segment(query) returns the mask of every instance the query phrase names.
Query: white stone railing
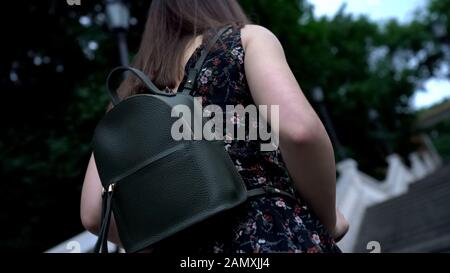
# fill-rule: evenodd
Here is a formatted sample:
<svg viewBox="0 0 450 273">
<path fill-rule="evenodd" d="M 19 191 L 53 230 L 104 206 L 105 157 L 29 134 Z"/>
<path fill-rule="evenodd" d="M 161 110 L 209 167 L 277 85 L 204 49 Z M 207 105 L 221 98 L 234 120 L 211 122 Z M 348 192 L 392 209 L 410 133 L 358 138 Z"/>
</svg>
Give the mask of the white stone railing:
<svg viewBox="0 0 450 273">
<path fill-rule="evenodd" d="M 348 233 L 338 245 L 345 252 L 352 252 L 355 246 L 361 223 L 363 219 L 367 207 L 377 204 L 389 199 L 403 194 L 407 192 L 410 184 L 430 174 L 442 165 L 442 162 L 437 154 L 427 151 L 423 152 L 414 152 L 409 157 L 411 164 L 411 168 L 408 168 L 403 162 L 400 156 L 395 154 L 387 157 L 388 168 L 385 180 L 379 181 L 359 171 L 357 162 L 351 159 L 341 162 L 336 166 L 340 175 L 338 180 L 337 189 L 337 206 L 349 221 L 351 226 Z"/>
</svg>

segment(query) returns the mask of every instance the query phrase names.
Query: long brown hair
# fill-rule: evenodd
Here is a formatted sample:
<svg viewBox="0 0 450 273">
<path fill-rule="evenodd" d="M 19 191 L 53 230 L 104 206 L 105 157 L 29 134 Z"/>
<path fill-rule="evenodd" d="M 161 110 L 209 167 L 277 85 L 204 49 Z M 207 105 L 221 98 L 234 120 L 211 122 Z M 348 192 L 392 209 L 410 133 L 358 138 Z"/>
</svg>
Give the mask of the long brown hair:
<svg viewBox="0 0 450 273">
<path fill-rule="evenodd" d="M 185 51 L 195 37 L 205 34 L 208 30 L 216 29 L 225 25 L 232 25 L 238 29 L 250 22 L 237 1 L 238 0 L 152 0 L 148 15 L 148 17 L 139 50 L 132 63 L 132 66 L 143 71 L 149 76 L 160 89 L 168 88 L 173 89 L 182 78 L 184 73 L 183 64 Z M 122 84 L 119 90 L 120 96 L 125 96 L 140 93 L 143 88 L 138 80 L 128 77 Z"/>
</svg>

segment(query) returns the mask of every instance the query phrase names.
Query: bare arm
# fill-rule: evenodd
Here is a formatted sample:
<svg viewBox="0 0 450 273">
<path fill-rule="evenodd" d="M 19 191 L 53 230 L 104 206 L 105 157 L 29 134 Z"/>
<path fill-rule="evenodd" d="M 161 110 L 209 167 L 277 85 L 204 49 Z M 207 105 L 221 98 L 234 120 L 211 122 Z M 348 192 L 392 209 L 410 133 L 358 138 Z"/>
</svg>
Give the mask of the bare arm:
<svg viewBox="0 0 450 273">
<path fill-rule="evenodd" d="M 83 184 L 80 208 L 80 214 L 82 223 L 85 228 L 90 232 L 97 235 L 100 229 L 102 198 L 101 200 L 102 186 L 101 181 L 99 177 L 98 171 L 95 162 L 93 154 L 90 159 Z M 111 219 L 109 234 L 108 235 L 108 240 L 120 246 L 121 245 L 113 215 Z"/>
<path fill-rule="evenodd" d="M 243 31 L 243 39 L 248 36 L 244 42 L 246 49 L 246 58 L 245 62 L 247 78 L 255 102 L 259 105 L 280 105 L 280 148 L 290 173 L 300 193 L 309 204 L 333 236 L 336 235 L 335 180 L 335 167 L 333 151 L 329 139 L 321 122 L 304 96 L 285 59 L 284 52 L 276 37 L 267 30 L 254 26 L 248 26 Z M 86 229 L 97 235 L 100 224 L 101 200 L 101 185 L 94 159 L 92 155 L 86 174 L 81 201 L 81 219 Z M 119 239 L 114 219 L 112 219 L 109 240 L 120 245 Z"/>
<path fill-rule="evenodd" d="M 336 183 L 334 155 L 332 146 L 325 129 L 317 115 L 307 100 L 287 63 L 283 49 L 277 38 L 268 30 L 258 26 L 245 26 L 242 32 L 243 42 L 246 49 L 245 67 L 247 78 L 253 99 L 257 105 L 279 105 L 280 112 L 279 117 L 280 148 L 284 160 L 297 189 L 302 197 L 312 209 L 333 236 L 336 229 L 336 220 L 335 191 Z M 268 118 L 270 123 L 275 122 L 270 120 L 270 114 Z"/>
</svg>

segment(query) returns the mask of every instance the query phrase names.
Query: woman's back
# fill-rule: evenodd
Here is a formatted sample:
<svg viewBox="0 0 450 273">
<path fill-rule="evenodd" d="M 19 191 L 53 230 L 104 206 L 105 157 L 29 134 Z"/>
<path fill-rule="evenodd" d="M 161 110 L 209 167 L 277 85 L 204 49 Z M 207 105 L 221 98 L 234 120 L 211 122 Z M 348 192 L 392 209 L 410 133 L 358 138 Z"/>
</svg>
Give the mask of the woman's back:
<svg viewBox="0 0 450 273">
<path fill-rule="evenodd" d="M 180 251 L 184 250 L 204 252 L 231 252 L 235 253 L 246 252 L 339 252 L 333 241 L 318 220 L 300 200 L 295 201 L 285 197 L 275 196 L 250 199 L 246 204 L 233 210 L 231 215 L 217 217 L 217 222 L 211 222 L 196 227 L 157 246 L 154 251 Z M 251 25 L 243 29 L 231 28 L 223 34 L 220 40 L 212 48 L 203 66 L 191 95 L 200 98 L 203 108 L 212 105 L 217 105 L 223 110 L 224 114 L 223 124 L 225 140 L 224 145 L 249 190 L 266 186 L 271 186 L 290 193 L 294 194 L 295 190 L 279 150 L 265 152 L 261 151 L 261 140 L 249 140 L 249 130 L 258 128 L 260 124 L 245 117 L 236 115 L 236 112 L 229 113 L 227 121 L 227 106 L 241 106 L 246 107 L 255 105 L 247 82 L 245 64 L 245 47 L 247 40 L 252 38 L 248 31 L 262 28 L 258 26 Z M 185 67 L 185 75 L 179 86 L 186 84 L 188 72 L 196 63 L 206 42 L 204 42 L 194 50 Z M 245 139 L 238 139 L 226 130 L 231 124 L 237 127 L 246 126 Z M 224 218 L 228 224 L 224 226 Z"/>
<path fill-rule="evenodd" d="M 322 124 L 304 95 L 287 63 L 281 44 L 271 32 L 259 26 L 249 25 L 249 21 L 236 0 L 207 1 L 199 0 L 153 0 L 151 6 L 141 45 L 132 66 L 141 70 L 152 79 L 159 88 L 178 89 L 186 83 L 188 70 L 195 64 L 214 29 L 230 24 L 234 28 L 225 32 L 209 53 L 191 95 L 201 98 L 203 106 L 216 105 L 226 111 L 228 106 L 268 107 L 269 113 L 273 105 L 279 110 L 277 114 L 268 113 L 263 117 L 274 130 L 279 142 L 279 149 L 267 152 L 261 150 L 261 141 L 250 139 L 252 129 L 261 129 L 260 120 L 246 120 L 246 114 L 229 116 L 225 112 L 223 122 L 225 140 L 224 147 L 228 152 L 248 189 L 269 185 L 291 193 L 297 192 L 302 198 L 295 200 L 278 196 L 264 196 L 251 199 L 229 213 L 201 224 L 155 246 L 155 251 L 226 252 L 339 252 L 332 238 L 338 238 L 346 233 L 348 226 L 344 218 L 335 209 L 335 165 L 332 145 Z M 83 225 L 94 234 L 98 233 L 101 210 L 101 183 L 92 154 L 84 182 L 80 210 Z M 129 76 L 122 84 L 119 91 L 123 97 L 142 91 L 142 84 Z M 109 240 L 120 244 L 120 239 L 112 219 Z M 233 128 L 238 130 L 244 126 L 244 137 L 239 140 L 234 139 Z"/>
</svg>

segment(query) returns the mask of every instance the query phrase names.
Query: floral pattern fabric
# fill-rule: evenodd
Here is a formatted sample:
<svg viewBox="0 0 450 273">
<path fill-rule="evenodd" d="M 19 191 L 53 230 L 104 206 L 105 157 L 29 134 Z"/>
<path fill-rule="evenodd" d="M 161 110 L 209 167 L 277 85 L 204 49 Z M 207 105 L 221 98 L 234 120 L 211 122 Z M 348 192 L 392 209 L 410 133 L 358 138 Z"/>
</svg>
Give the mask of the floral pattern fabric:
<svg viewBox="0 0 450 273">
<path fill-rule="evenodd" d="M 194 234 L 182 235 L 184 239 L 178 238 L 164 244 L 169 251 L 176 249 L 188 249 L 192 252 L 209 253 L 270 253 L 277 252 L 292 253 L 341 252 L 316 216 L 300 199 L 294 200 L 279 196 L 262 196 L 247 200 L 243 205 L 235 209 L 228 215 L 218 219 L 216 224 L 206 225 L 192 229 Z M 229 29 L 221 38 L 211 50 L 197 80 L 196 87 L 190 95 L 201 98 L 203 107 L 213 104 L 225 109 L 226 105 L 241 105 L 245 107 L 254 104 L 246 79 L 244 65 L 245 54 L 241 39 L 240 29 Z M 294 189 L 279 150 L 271 152 L 260 152 L 260 141 L 251 140 L 241 141 L 233 140 L 233 136 L 225 132 L 224 147 L 228 152 L 249 190 L 263 186 L 269 185 L 294 194 Z M 203 44 L 195 52 L 186 65 L 185 74 L 194 66 L 205 45 Z M 242 118 L 238 116 L 233 116 L 230 122 L 236 126 L 241 126 Z M 184 85 L 187 79 L 186 75 L 180 86 Z M 259 126 L 255 123 L 249 126 Z"/>
</svg>

